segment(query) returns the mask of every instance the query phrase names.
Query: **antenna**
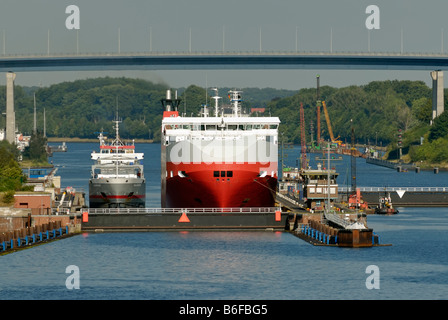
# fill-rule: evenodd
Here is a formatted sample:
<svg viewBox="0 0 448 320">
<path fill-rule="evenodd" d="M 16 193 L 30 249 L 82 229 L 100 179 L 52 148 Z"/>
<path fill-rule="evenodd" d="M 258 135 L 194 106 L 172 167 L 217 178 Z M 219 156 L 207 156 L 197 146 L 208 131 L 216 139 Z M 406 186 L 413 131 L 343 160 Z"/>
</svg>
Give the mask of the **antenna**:
<svg viewBox="0 0 448 320">
<path fill-rule="evenodd" d="M 242 91 L 238 91 L 234 90 L 233 91 L 229 91 L 230 96 L 229 94 L 230 99 L 233 104 L 234 114 L 235 117 L 238 117 L 238 114 L 240 110 L 240 104 L 242 100 L 241 95 Z"/>
<path fill-rule="evenodd" d="M 44 107 L 44 137 L 46 137 L 46 111 Z"/>
<path fill-rule="evenodd" d="M 216 88 L 212 88 L 213 91 L 215 91 L 215 96 L 211 97 L 215 100 L 215 117 L 218 117 L 219 111 L 219 107 L 218 103 L 219 99 L 221 99 L 220 95 L 219 97 L 218 94 L 218 89 Z"/>
<path fill-rule="evenodd" d="M 114 140 L 119 141 L 119 123 L 121 122 L 118 116 L 118 94 L 116 97 L 116 115 L 114 123 L 115 121 L 116 138 L 116 139 Z M 118 142 L 117 145 L 118 147 Z"/>
<path fill-rule="evenodd" d="M 205 75 L 205 105 L 207 106 L 208 103 L 207 98 L 208 97 L 207 92 L 208 83 L 207 72 Z"/>
<path fill-rule="evenodd" d="M 121 51 L 121 35 L 120 28 L 118 28 L 118 52 L 120 55 Z"/>
</svg>

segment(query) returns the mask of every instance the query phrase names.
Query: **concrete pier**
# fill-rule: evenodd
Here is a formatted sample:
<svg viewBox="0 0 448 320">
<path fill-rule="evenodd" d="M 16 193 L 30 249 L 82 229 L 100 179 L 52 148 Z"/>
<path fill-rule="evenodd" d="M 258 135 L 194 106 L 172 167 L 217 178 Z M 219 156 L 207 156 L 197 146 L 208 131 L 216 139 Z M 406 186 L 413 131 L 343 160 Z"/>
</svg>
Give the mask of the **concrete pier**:
<svg viewBox="0 0 448 320">
<path fill-rule="evenodd" d="M 12 72 L 8 72 L 6 75 L 6 132 L 6 140 L 11 144 L 15 142 L 15 131 L 16 127 L 15 122 L 14 97 L 14 82 L 16 74 Z"/>
<path fill-rule="evenodd" d="M 444 112 L 444 86 L 443 71 L 439 70 L 438 70 L 430 72 L 433 81 L 432 96 L 432 118 L 433 120 Z"/>
<path fill-rule="evenodd" d="M 2 207 L 0 210 L 0 255 L 6 254 L 12 252 L 56 239 L 60 239 L 81 233 L 81 221 L 77 214 L 65 215 L 32 215 L 29 209 L 22 209 Z"/>
</svg>

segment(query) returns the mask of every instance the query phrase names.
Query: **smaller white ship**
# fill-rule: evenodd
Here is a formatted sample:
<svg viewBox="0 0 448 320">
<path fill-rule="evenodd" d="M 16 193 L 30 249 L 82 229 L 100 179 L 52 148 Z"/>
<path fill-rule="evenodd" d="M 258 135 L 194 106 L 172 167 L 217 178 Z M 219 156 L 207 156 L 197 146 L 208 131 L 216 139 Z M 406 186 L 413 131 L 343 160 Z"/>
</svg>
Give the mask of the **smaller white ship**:
<svg viewBox="0 0 448 320">
<path fill-rule="evenodd" d="M 100 152 L 91 152 L 91 159 L 95 161 L 91 169 L 91 178 L 89 181 L 89 207 L 92 208 L 145 208 L 146 184 L 142 162 L 144 158 L 144 153 L 135 153 L 135 146 L 133 141 L 132 144 L 125 144 L 120 140 L 119 133 L 119 122 L 118 118 L 114 121 L 115 125 L 116 136 L 112 143 L 106 144 L 106 139 L 101 132 L 98 137 L 100 142 Z"/>
</svg>

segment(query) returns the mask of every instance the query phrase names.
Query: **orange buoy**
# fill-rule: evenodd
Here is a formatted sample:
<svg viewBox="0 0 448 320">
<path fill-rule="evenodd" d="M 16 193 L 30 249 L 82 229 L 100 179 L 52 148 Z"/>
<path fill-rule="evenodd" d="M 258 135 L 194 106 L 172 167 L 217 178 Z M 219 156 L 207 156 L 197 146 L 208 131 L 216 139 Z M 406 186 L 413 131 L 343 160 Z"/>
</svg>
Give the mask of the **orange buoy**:
<svg viewBox="0 0 448 320">
<path fill-rule="evenodd" d="M 88 222 L 88 212 L 83 212 L 82 215 L 82 222 Z"/>
</svg>

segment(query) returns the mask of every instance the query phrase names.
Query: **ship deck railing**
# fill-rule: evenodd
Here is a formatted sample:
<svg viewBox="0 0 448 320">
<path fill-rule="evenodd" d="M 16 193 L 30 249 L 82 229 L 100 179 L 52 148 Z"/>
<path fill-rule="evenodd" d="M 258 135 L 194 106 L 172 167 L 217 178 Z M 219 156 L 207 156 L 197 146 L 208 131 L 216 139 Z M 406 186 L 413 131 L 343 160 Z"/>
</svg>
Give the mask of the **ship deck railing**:
<svg viewBox="0 0 448 320">
<path fill-rule="evenodd" d="M 135 214 L 139 213 L 144 214 L 153 214 L 176 213 L 273 213 L 281 209 L 277 207 L 249 207 L 245 208 L 90 208 L 86 210 L 90 214 L 127 214 L 125 213 Z"/>
<path fill-rule="evenodd" d="M 448 192 L 448 187 L 356 187 L 362 192 L 392 192 L 399 191 L 420 192 Z M 338 189 L 339 193 L 342 193 L 351 192 L 352 187 L 343 187 L 339 186 Z"/>
</svg>

